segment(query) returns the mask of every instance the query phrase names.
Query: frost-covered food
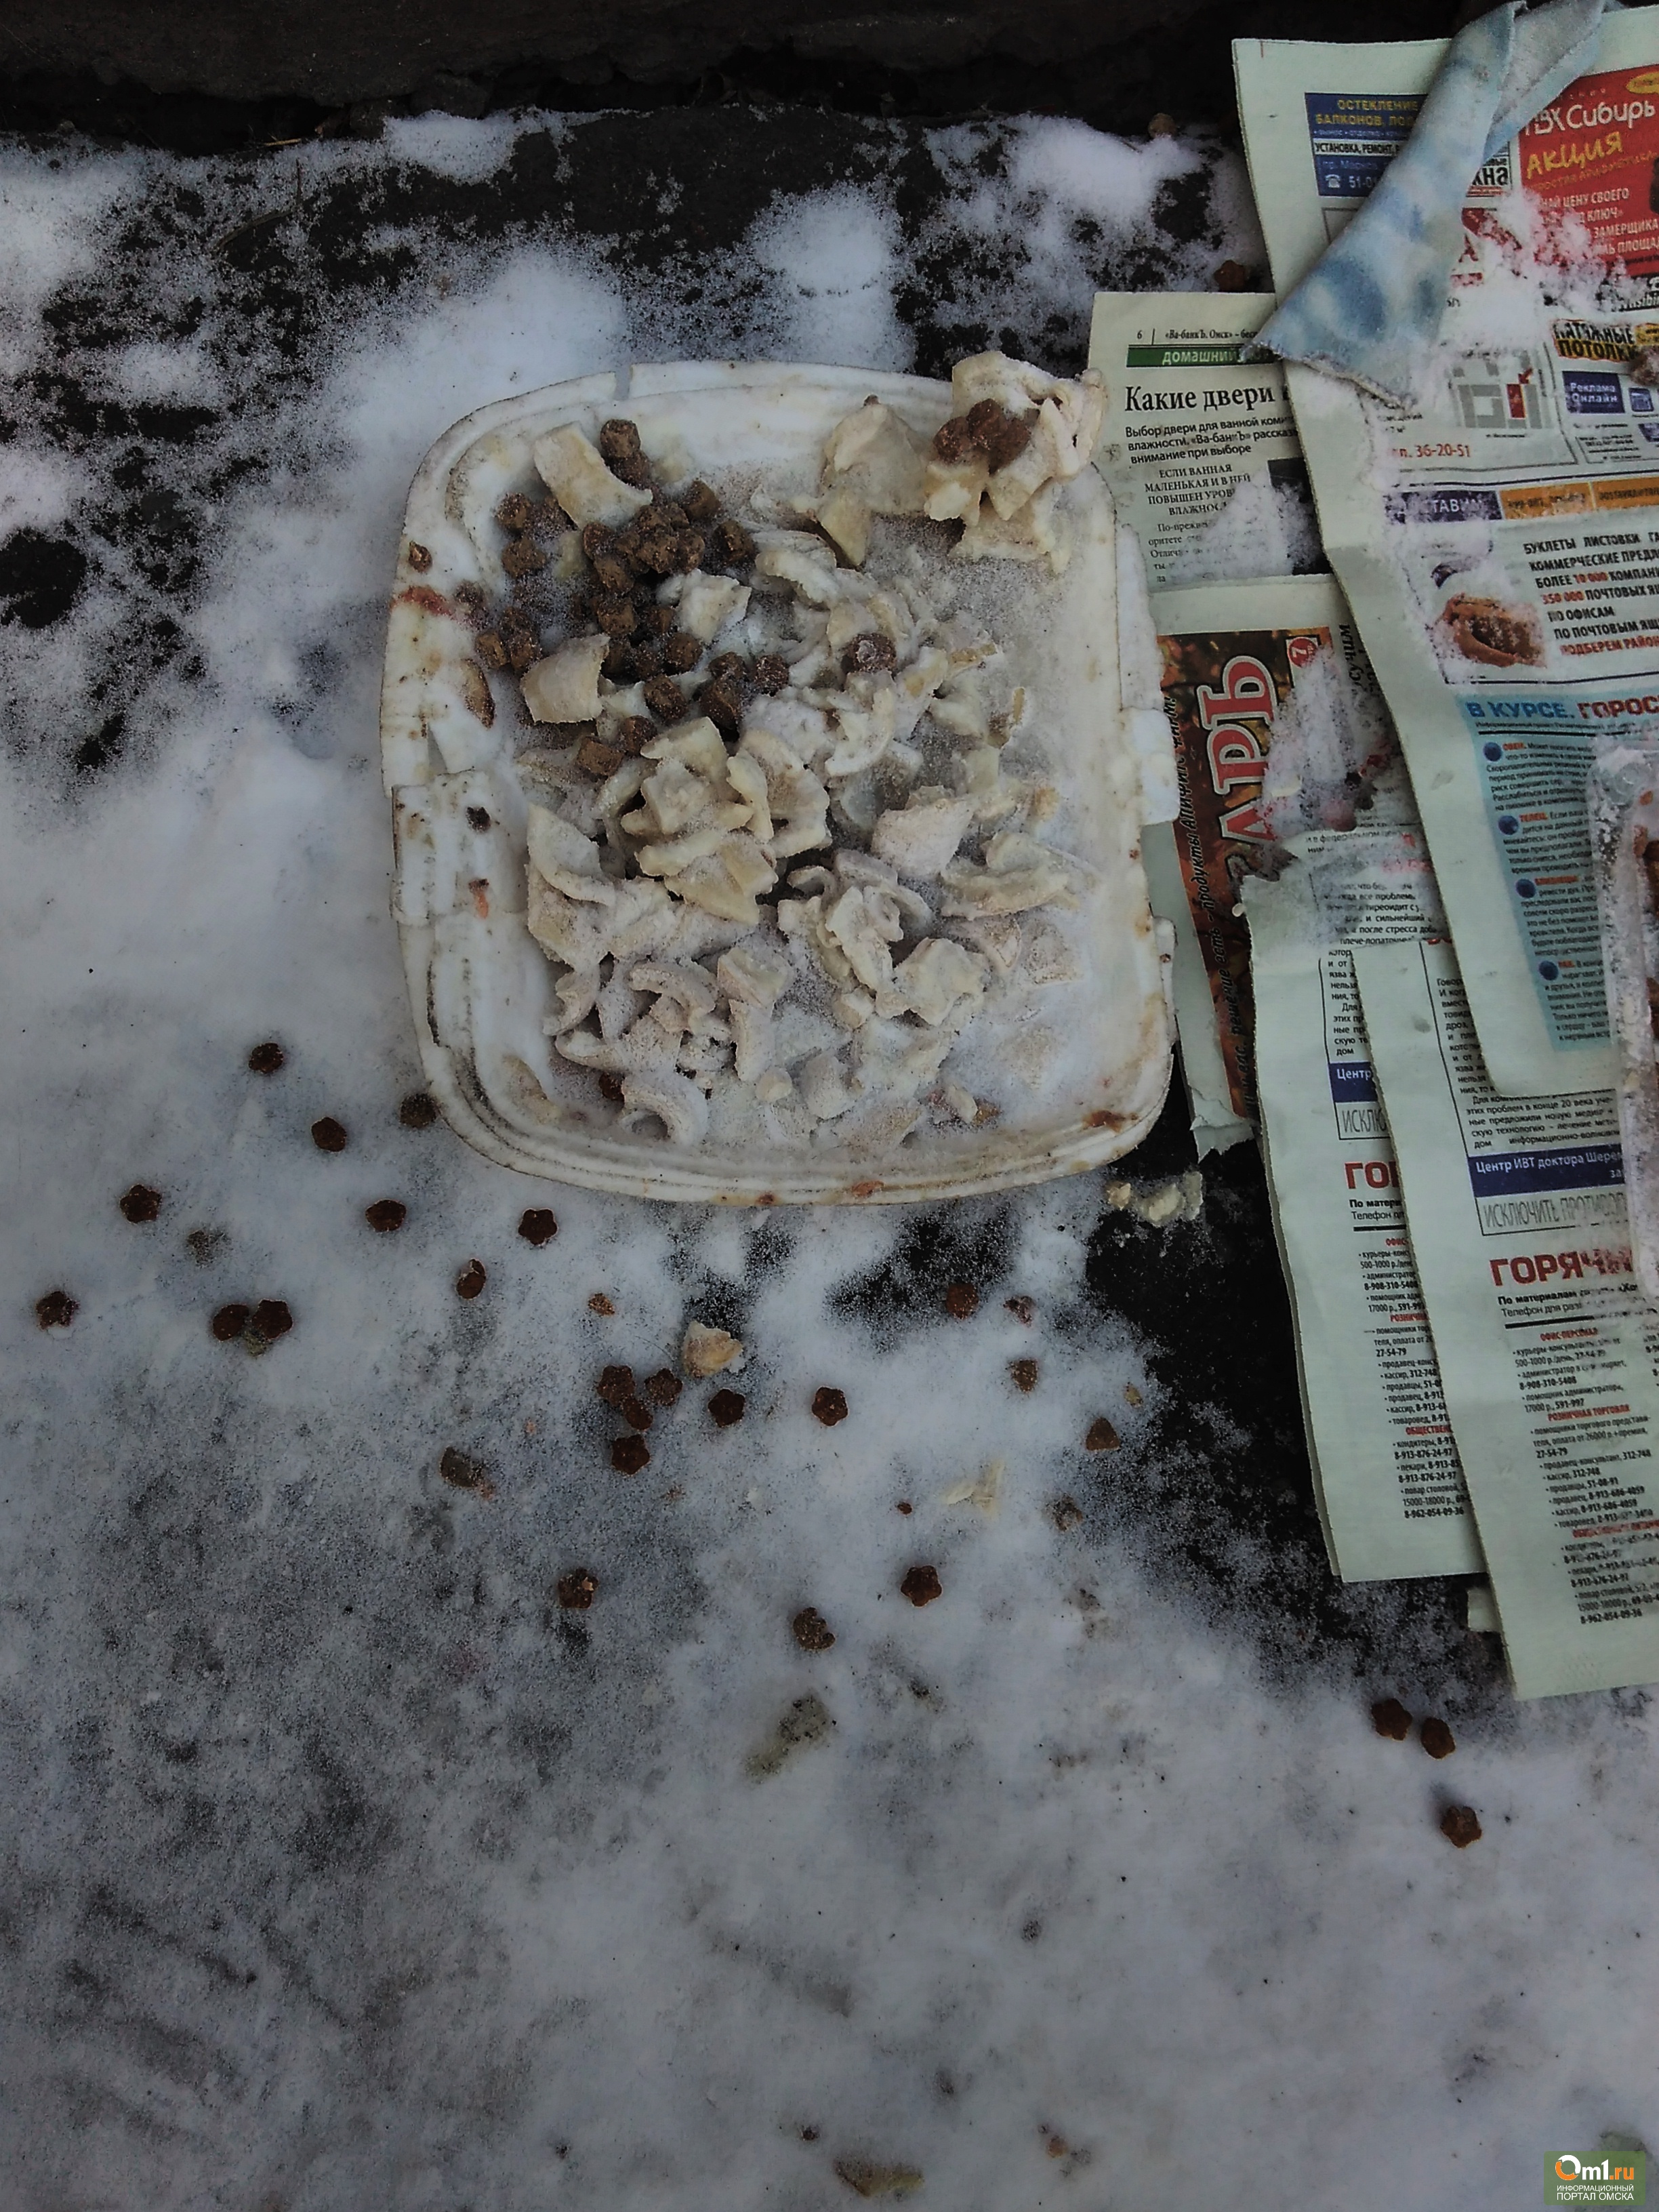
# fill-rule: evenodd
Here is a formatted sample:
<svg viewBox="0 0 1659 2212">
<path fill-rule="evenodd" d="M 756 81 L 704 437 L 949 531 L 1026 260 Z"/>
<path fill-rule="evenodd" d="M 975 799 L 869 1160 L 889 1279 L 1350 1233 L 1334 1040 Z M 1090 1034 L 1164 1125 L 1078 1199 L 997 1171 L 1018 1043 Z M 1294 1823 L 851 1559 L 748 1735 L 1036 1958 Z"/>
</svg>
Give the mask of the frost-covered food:
<svg viewBox="0 0 1659 2212">
<path fill-rule="evenodd" d="M 1168 1028 L 1139 855 L 1146 704 L 1126 705 L 1118 638 L 1121 547 L 1103 484 L 1086 468 L 1100 427 L 1102 392 L 991 354 L 959 364 L 950 389 L 878 377 L 854 400 L 843 372 L 755 371 L 702 393 L 631 393 L 629 404 L 571 406 L 474 436 L 444 467 L 440 531 L 411 507 L 407 583 L 395 600 L 386 691 L 388 769 L 400 803 L 400 915 L 431 961 L 424 1008 L 434 1046 L 525 1165 L 523 1138 L 545 1133 L 547 1170 L 616 1183 L 618 1153 L 647 1178 L 701 1162 L 713 1196 L 880 1196 L 962 1181 L 964 1144 L 996 1138 L 988 1181 L 1056 1172 L 1055 1139 L 1107 1158 L 1151 1118 L 1168 1077 Z"/>
</svg>

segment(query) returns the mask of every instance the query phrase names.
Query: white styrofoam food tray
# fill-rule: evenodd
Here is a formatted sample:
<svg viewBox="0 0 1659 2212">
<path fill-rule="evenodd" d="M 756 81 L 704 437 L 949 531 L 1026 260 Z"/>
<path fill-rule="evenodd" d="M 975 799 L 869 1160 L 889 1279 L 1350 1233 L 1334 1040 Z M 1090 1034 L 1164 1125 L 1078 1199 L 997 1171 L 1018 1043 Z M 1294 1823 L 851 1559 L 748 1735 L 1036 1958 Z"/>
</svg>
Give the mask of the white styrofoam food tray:
<svg viewBox="0 0 1659 2212">
<path fill-rule="evenodd" d="M 995 1121 L 948 1132 L 929 1127 L 878 1153 L 838 1144 L 830 1123 L 815 1143 L 682 1146 L 616 1126 L 617 1115 L 555 1054 L 542 1024 L 556 1009 L 553 969 L 526 924 L 526 794 L 514 755 L 537 735 L 522 722 L 516 678 L 483 671 L 453 593 L 471 581 L 495 599 L 507 590 L 493 510 L 507 490 L 541 493 L 530 454 L 535 439 L 567 422 L 593 436 L 608 416 L 628 415 L 663 477 L 815 486 L 823 443 L 838 420 L 874 394 L 927 439 L 951 411 L 947 383 L 831 368 L 684 362 L 588 377 L 506 400 L 462 420 L 433 446 L 410 491 L 392 605 L 382 694 L 381 748 L 397 840 L 394 901 L 425 1079 L 450 1124 L 481 1153 L 511 1168 L 590 1188 L 661 1199 L 739 1204 L 925 1200 L 1016 1186 L 1095 1167 L 1133 1148 L 1155 1121 L 1170 1080 L 1173 1030 L 1167 1004 L 1168 928 L 1151 915 L 1139 852 L 1142 823 L 1175 815 L 1174 769 L 1138 552 L 1092 469 L 1065 488 L 1074 551 L 1058 579 L 1004 562 L 955 565 L 961 587 L 1023 592 L 1041 617 L 999 638 L 1040 720 L 1064 804 L 1052 841 L 1085 864 L 1086 976 L 1065 1002 L 1060 1078 L 1021 1092 Z"/>
</svg>

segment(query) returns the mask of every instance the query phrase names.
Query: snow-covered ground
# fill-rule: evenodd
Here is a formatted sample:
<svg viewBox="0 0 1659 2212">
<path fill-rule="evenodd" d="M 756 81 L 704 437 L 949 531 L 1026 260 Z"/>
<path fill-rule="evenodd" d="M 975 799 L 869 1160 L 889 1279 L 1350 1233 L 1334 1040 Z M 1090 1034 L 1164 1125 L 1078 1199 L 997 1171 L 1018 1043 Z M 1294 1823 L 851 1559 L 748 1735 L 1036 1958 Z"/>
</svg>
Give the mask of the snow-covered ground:
<svg viewBox="0 0 1659 2212">
<path fill-rule="evenodd" d="M 986 340 L 1074 368 L 1097 283 L 1193 284 L 1260 254 L 1237 161 L 1170 139 L 1133 149 L 1062 121 L 910 131 L 734 112 L 714 119 L 398 125 L 385 141 L 200 164 L 64 147 L 0 157 L 0 672 L 5 698 L 2 843 L 5 1620 L 0 1668 L 6 2206 L 480 2212 L 852 2203 L 855 2183 L 967 2212 L 1151 2206 L 1508 2207 L 1539 2202 L 1547 2158 L 1653 2129 L 1658 1936 L 1652 1716 L 1642 1692 L 1516 1707 L 1443 1594 L 1329 1591 L 1310 1549 L 1274 1551 L 1302 1466 L 1283 1422 L 1253 1426 L 1251 1348 L 1276 1327 L 1270 1249 L 1224 1176 L 1196 1219 L 1155 1229 L 1107 1205 L 1100 1176 L 917 1223 L 899 1213 L 724 1214 L 605 1200 L 510 1176 L 398 1112 L 418 1079 L 386 890 L 390 834 L 374 742 L 382 609 L 404 488 L 425 447 L 455 416 L 504 392 L 631 359 L 754 354 L 929 370 Z M 744 1420 L 718 1429 L 696 1386 L 652 1428 L 647 1470 L 614 1474 L 600 1367 L 659 1368 L 696 1316 L 743 1336 Z M 1446 1762 L 1372 1731 L 1369 1700 L 1393 1691 L 1458 1729 Z M 295 1326 L 260 1358 L 209 1333 L 216 1307 L 283 1298 Z M 1206 1307 L 1249 1230 L 1261 1299 Z M 1444 1804 L 1474 1805 L 1484 1837 L 1460 1852 L 1437 1830 Z M 490 1498 L 440 1478 L 449 1446 L 487 1469 Z M 40 1330 L 33 1302 L 60 1287 L 79 1304 L 70 1328 Z M 598 1579 L 591 1608 L 562 1611 L 554 1586 L 575 1568 Z M 162 1194 L 158 1218 L 130 1224 L 116 1202 L 136 1182 Z M 811 1604 L 836 1642 L 804 1651 L 790 1621 Z M 926 1562 L 944 1595 L 918 1609 L 897 1585 Z M 409 1206 L 395 1237 L 363 1222 L 380 1197 Z M 560 1226 L 538 1249 L 515 1226 L 542 1204 Z M 832 1429 L 808 1410 L 827 1383 L 851 1408 Z M 942 1309 L 952 1278 L 981 1293 L 969 1320 Z M 350 1133 L 336 1155 L 308 1133 L 324 1114 Z M 465 1303 L 453 1284 L 475 1255 L 489 1280 Z M 1080 1449 L 1103 1414 L 1122 1449 Z"/>
</svg>

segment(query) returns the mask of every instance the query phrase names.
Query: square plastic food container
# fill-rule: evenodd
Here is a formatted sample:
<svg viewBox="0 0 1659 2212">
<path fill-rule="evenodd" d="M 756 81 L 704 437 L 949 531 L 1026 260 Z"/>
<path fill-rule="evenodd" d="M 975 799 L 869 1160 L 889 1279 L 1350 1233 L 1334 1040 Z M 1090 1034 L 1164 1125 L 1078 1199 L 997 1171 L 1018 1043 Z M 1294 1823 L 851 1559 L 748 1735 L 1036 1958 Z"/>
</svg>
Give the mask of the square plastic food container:
<svg viewBox="0 0 1659 2212">
<path fill-rule="evenodd" d="M 1093 1168 L 1133 1148 L 1155 1121 L 1169 1085 L 1174 1033 L 1166 985 L 1173 935 L 1150 911 L 1139 852 L 1141 823 L 1176 816 L 1175 770 L 1138 548 L 1092 468 L 1067 487 L 1073 556 L 1043 597 L 1040 635 L 999 639 L 1042 712 L 1047 740 L 1071 795 L 1056 839 L 1088 875 L 1086 986 L 1066 1026 L 1067 1061 L 1082 1071 L 1067 1092 L 958 1131 L 919 1130 L 894 1147 L 863 1152 L 835 1139 L 765 1147 L 681 1145 L 624 1127 L 597 1094 L 573 1101 L 543 1024 L 556 1012 L 553 968 L 526 927 L 526 796 L 514 751 L 529 739 L 514 678 L 483 669 L 455 592 L 471 583 L 495 599 L 507 588 L 493 512 L 508 490 L 541 491 L 531 457 L 534 440 L 568 422 L 593 436 L 607 416 L 627 415 L 665 477 L 815 483 L 822 445 L 837 422 L 873 394 L 927 440 L 951 412 L 949 384 L 854 370 L 773 364 L 681 363 L 588 377 L 506 400 L 461 420 L 432 447 L 410 489 L 392 604 L 382 692 L 381 751 L 396 838 L 394 904 L 425 1080 L 453 1127 L 487 1158 L 528 1174 L 632 1196 L 742 1205 L 928 1200 L 997 1190 Z"/>
</svg>

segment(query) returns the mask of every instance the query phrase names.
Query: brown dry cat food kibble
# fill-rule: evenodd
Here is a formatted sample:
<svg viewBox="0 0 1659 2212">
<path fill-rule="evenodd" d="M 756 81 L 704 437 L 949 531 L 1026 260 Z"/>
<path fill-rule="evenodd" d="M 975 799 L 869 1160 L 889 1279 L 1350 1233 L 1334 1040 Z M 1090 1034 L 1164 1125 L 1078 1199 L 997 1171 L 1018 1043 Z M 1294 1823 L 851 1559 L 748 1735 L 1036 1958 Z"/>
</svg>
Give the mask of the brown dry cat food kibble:
<svg viewBox="0 0 1659 2212">
<path fill-rule="evenodd" d="M 617 1310 L 613 1303 L 605 1294 L 595 1292 L 587 1302 L 588 1310 L 598 1316 L 613 1317 Z"/>
<path fill-rule="evenodd" d="M 638 426 L 628 418 L 611 418 L 600 426 L 598 441 L 599 452 L 607 463 L 637 457 L 641 450 Z"/>
<path fill-rule="evenodd" d="M 720 503 L 718 496 L 708 484 L 700 480 L 696 480 L 680 495 L 678 502 L 690 522 L 699 525 L 711 525 L 719 517 Z"/>
<path fill-rule="evenodd" d="M 161 1200 L 161 1193 L 145 1186 L 136 1184 L 123 1195 L 118 1203 L 121 1212 L 130 1223 L 143 1224 L 155 1220 L 159 1214 Z"/>
<path fill-rule="evenodd" d="M 532 1208 L 526 1211 L 521 1217 L 518 1228 L 519 1236 L 534 1246 L 540 1247 L 549 1242 L 557 1232 L 557 1223 L 552 1212 L 545 1208 Z"/>
<path fill-rule="evenodd" d="M 979 1293 L 974 1286 L 965 1282 L 954 1282 L 946 1288 L 944 1299 L 945 1309 L 953 1318 L 963 1319 L 970 1317 L 976 1313 L 979 1304 Z"/>
<path fill-rule="evenodd" d="M 976 441 L 966 416 L 954 416 L 946 421 L 934 435 L 933 447 L 936 456 L 949 465 L 969 457 L 976 449 Z"/>
<path fill-rule="evenodd" d="M 471 1301 L 480 1295 L 487 1282 L 487 1273 L 482 1262 L 473 1257 L 456 1279 L 455 1288 L 458 1295 L 464 1300 Z"/>
<path fill-rule="evenodd" d="M 746 1408 L 746 1399 L 743 1395 L 728 1389 L 723 1389 L 714 1394 L 708 1402 L 708 1412 L 717 1425 L 722 1427 L 730 1426 L 742 1420 Z"/>
<path fill-rule="evenodd" d="M 1005 1302 L 1006 1309 L 1015 1316 L 1023 1324 L 1029 1325 L 1032 1322 L 1036 1310 L 1035 1301 L 1027 1296 L 1019 1295 L 1011 1297 Z"/>
<path fill-rule="evenodd" d="M 429 569 L 432 564 L 432 555 L 428 548 L 416 541 L 409 541 L 407 547 L 407 556 L 409 566 L 417 573 L 423 573 Z"/>
<path fill-rule="evenodd" d="M 1085 1439 L 1085 1449 L 1091 1452 L 1115 1450 L 1120 1448 L 1121 1439 L 1113 1425 L 1103 1416 L 1097 1419 L 1089 1428 Z"/>
<path fill-rule="evenodd" d="M 811 1409 L 815 1418 L 826 1426 L 836 1425 L 847 1418 L 848 1410 L 845 1395 L 839 1389 L 823 1385 L 817 1390 L 813 1398 Z"/>
<path fill-rule="evenodd" d="M 72 1322 L 78 1310 L 77 1302 L 64 1291 L 57 1288 L 38 1300 L 35 1307 L 38 1326 L 43 1330 L 54 1328 L 68 1328 Z"/>
<path fill-rule="evenodd" d="M 650 1453 L 641 1437 L 635 1435 L 627 1435 L 616 1439 L 611 1445 L 611 1463 L 616 1471 L 625 1475 L 632 1475 L 643 1470 L 650 1462 Z"/>
<path fill-rule="evenodd" d="M 501 556 L 502 568 L 507 574 L 516 580 L 540 570 L 546 566 L 548 556 L 531 538 L 516 538 L 504 549 Z"/>
<path fill-rule="evenodd" d="M 1425 1718 L 1421 1724 L 1419 1736 L 1422 1746 L 1431 1757 L 1440 1760 L 1455 1751 L 1455 1740 L 1449 1725 L 1443 1719 L 1431 1717 Z"/>
<path fill-rule="evenodd" d="M 451 1486 L 487 1498 L 495 1497 L 495 1488 L 484 1467 L 454 1447 L 448 1447 L 443 1452 L 439 1470 L 443 1480 Z"/>
<path fill-rule="evenodd" d="M 631 1428 L 639 1431 L 648 1431 L 653 1425 L 653 1416 L 651 1407 L 636 1395 L 629 1394 L 623 1398 L 617 1410 Z"/>
<path fill-rule="evenodd" d="M 247 1066 L 253 1072 L 263 1074 L 270 1074 L 279 1071 L 284 1064 L 285 1055 L 281 1046 L 274 1041 L 268 1041 L 254 1047 L 248 1055 Z"/>
<path fill-rule="evenodd" d="M 890 672 L 896 667 L 896 647 L 892 639 L 878 632 L 866 632 L 854 636 L 842 653 L 842 665 L 846 673 L 872 673 L 880 671 Z"/>
<path fill-rule="evenodd" d="M 1009 1363 L 1010 1376 L 1017 1389 L 1022 1393 L 1028 1394 L 1035 1389 L 1038 1378 L 1038 1363 L 1033 1358 L 1017 1358 Z"/>
<path fill-rule="evenodd" d="M 924 1607 L 942 1595 L 942 1586 L 936 1570 L 932 1565 L 922 1565 L 911 1567 L 899 1584 L 900 1591 L 917 1607 Z"/>
<path fill-rule="evenodd" d="M 1467 1806 L 1449 1806 L 1443 1813 L 1439 1826 L 1442 1833 L 1457 1848 L 1463 1849 L 1480 1838 L 1483 1832 L 1474 1808 Z"/>
<path fill-rule="evenodd" d="M 365 1220 L 376 1232 L 384 1234 L 393 1233 L 401 1229 L 407 1217 L 407 1206 L 404 1202 L 388 1199 L 374 1203 L 365 1210 Z"/>
<path fill-rule="evenodd" d="M 535 514 L 532 502 L 523 493 L 511 492 L 503 495 L 495 509 L 495 520 L 502 530 L 520 535 L 532 527 Z"/>
<path fill-rule="evenodd" d="M 646 1379 L 641 1387 L 644 1396 L 652 1403 L 660 1407 L 668 1407 L 676 1403 L 683 1392 L 684 1385 L 679 1377 L 668 1369 L 664 1367 Z"/>
<path fill-rule="evenodd" d="M 292 1330 L 294 1324 L 291 1311 L 286 1301 L 271 1299 L 260 1301 L 252 1311 L 249 1328 L 267 1343 L 272 1343 Z"/>
<path fill-rule="evenodd" d="M 338 1121 L 330 1116 L 325 1116 L 312 1125 L 311 1133 L 314 1144 L 319 1150 L 329 1153 L 339 1153 L 346 1148 L 349 1140 L 346 1130 Z"/>
<path fill-rule="evenodd" d="M 671 676 L 688 673 L 695 668 L 701 655 L 701 648 L 696 640 L 684 633 L 676 630 L 671 632 L 662 640 L 661 651 L 663 669 Z"/>
<path fill-rule="evenodd" d="M 1050 1509 L 1051 1516 L 1058 1528 L 1063 1532 L 1069 1530 L 1081 1522 L 1084 1517 L 1081 1506 L 1067 1495 L 1057 1500 Z"/>
<path fill-rule="evenodd" d="M 558 1578 L 556 1587 L 557 1601 L 561 1607 L 568 1610 L 586 1610 L 591 1607 L 599 1586 L 596 1578 L 586 1569 L 569 1571 Z"/>
<path fill-rule="evenodd" d="M 621 1079 L 612 1073 L 606 1071 L 599 1073 L 599 1085 L 600 1094 L 609 1102 L 620 1104 L 625 1103 L 625 1095 Z"/>
<path fill-rule="evenodd" d="M 1407 1711 L 1396 1698 L 1391 1697 L 1372 1705 L 1371 1717 L 1376 1733 L 1394 1741 L 1404 1741 L 1410 1731 L 1411 1717 Z"/>
<path fill-rule="evenodd" d="M 411 1129 L 422 1130 L 430 1127 L 438 1118 L 438 1109 L 434 1101 L 426 1093 L 417 1092 L 407 1096 L 400 1103 L 398 1117 L 402 1125 Z"/>
<path fill-rule="evenodd" d="M 252 1316 L 250 1307 L 242 1304 L 230 1304 L 216 1310 L 211 1317 L 210 1327 L 213 1336 L 220 1342 L 235 1341 L 244 1334 Z"/>
<path fill-rule="evenodd" d="M 822 1615 L 812 1607 L 805 1607 L 793 1618 L 792 1629 L 795 1641 L 803 1650 L 814 1652 L 825 1650 L 834 1646 L 836 1638 Z"/>
<path fill-rule="evenodd" d="M 685 696 L 679 685 L 665 675 L 650 680 L 643 685 L 643 696 L 647 705 L 659 720 L 673 723 L 684 718 L 685 708 Z M 665 651 L 665 663 L 672 665 Z"/>
<path fill-rule="evenodd" d="M 756 691 L 770 696 L 783 690 L 790 682 L 790 666 L 781 654 L 763 653 L 756 658 L 751 672 L 750 679 Z"/>
<path fill-rule="evenodd" d="M 595 1386 L 596 1395 L 604 1401 L 617 1410 L 634 1394 L 635 1380 L 631 1365 L 611 1364 L 604 1368 Z"/>
</svg>

